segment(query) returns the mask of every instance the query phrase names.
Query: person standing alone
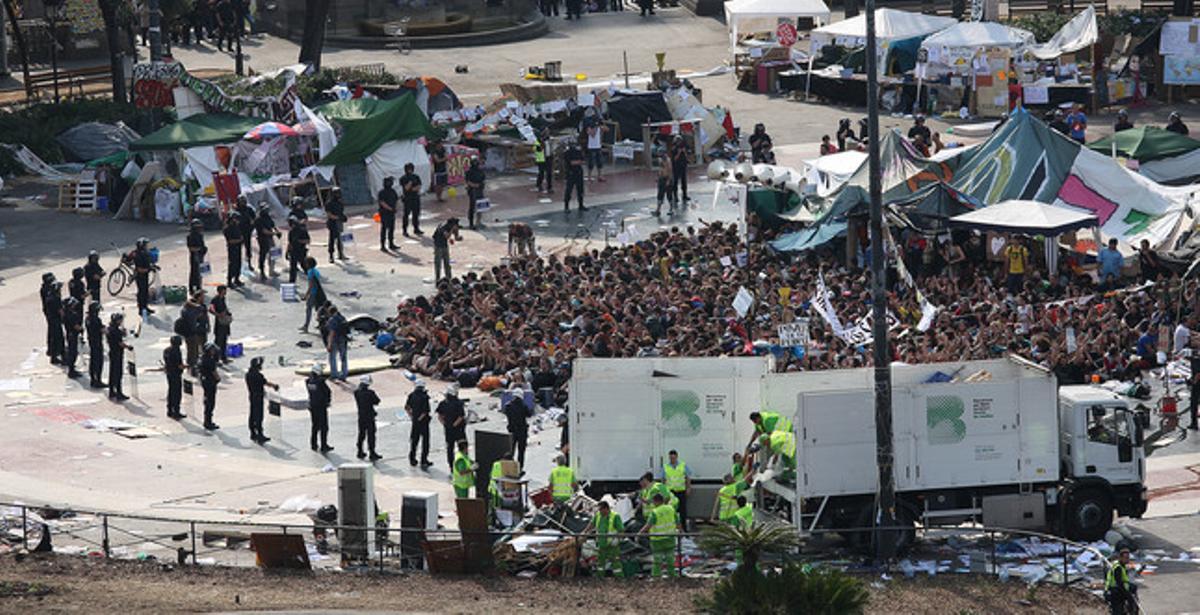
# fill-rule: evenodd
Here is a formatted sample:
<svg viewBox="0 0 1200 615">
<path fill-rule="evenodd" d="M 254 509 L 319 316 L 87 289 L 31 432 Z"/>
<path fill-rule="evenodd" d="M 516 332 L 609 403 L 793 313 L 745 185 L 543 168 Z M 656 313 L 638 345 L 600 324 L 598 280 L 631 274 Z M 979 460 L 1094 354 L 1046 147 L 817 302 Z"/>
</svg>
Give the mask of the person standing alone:
<svg viewBox="0 0 1200 615">
<path fill-rule="evenodd" d="M 335 248 L 339 259 L 345 260 L 344 247 L 342 237 L 344 225 L 347 220 L 344 211 L 340 188 L 335 186 L 331 190 L 330 197 L 325 203 L 326 226 L 328 231 L 328 246 L 329 262 L 334 264 Z"/>
<path fill-rule="evenodd" d="M 514 384 L 509 390 L 512 399 L 501 409 L 507 420 L 507 430 L 513 440 L 512 448 L 520 465 L 524 468 L 528 434 L 528 418 L 532 413 L 523 398 L 524 389 Z"/>
<path fill-rule="evenodd" d="M 419 220 L 421 209 L 421 194 L 422 180 L 415 172 L 415 167 L 413 163 L 405 163 L 404 168 L 404 174 L 400 179 L 403 205 L 402 220 L 402 233 L 405 237 L 409 237 L 408 229 L 411 221 L 411 226 L 415 235 L 420 236 L 424 234 L 419 227 Z"/>
<path fill-rule="evenodd" d="M 432 465 L 428 458 L 430 442 L 429 426 L 431 418 L 430 399 L 423 380 L 416 380 L 415 389 L 406 398 L 405 409 L 411 420 L 409 461 L 411 466 L 418 466 L 418 460 L 416 454 L 419 443 L 421 455 L 419 463 L 422 469 L 426 469 Z"/>
<path fill-rule="evenodd" d="M 360 379 L 358 388 L 354 392 L 357 411 L 357 424 L 358 430 L 356 442 L 357 456 L 360 460 L 368 457 L 363 448 L 364 438 L 368 446 L 369 456 L 371 463 L 382 458 L 376 451 L 376 408 L 381 401 L 377 394 L 370 388 L 372 380 L 370 375 L 364 375 Z"/>
<path fill-rule="evenodd" d="M 122 383 L 124 364 L 124 352 L 133 348 L 125 342 L 126 333 L 123 324 L 123 313 L 113 313 L 110 319 L 106 334 L 109 351 L 109 370 L 108 393 L 109 398 L 120 402 L 130 399 L 123 392 Z"/>
<path fill-rule="evenodd" d="M 216 289 L 216 294 L 210 303 L 209 310 L 213 316 L 214 324 L 213 328 L 214 342 L 220 353 L 220 359 L 222 363 L 229 363 L 227 349 L 233 316 L 228 307 L 227 296 L 227 286 L 219 285 Z"/>
<path fill-rule="evenodd" d="M 207 250 L 203 234 L 203 223 L 198 219 L 193 219 L 190 224 L 190 229 L 186 241 L 189 257 L 189 266 L 188 289 L 189 293 L 193 293 L 202 288 L 201 264 L 206 256 Z"/>
<path fill-rule="evenodd" d="M 395 220 L 397 206 L 399 198 L 393 187 L 394 183 L 394 177 L 386 177 L 382 189 L 377 196 L 378 213 L 380 220 L 380 250 L 386 253 L 390 250 L 399 250 L 394 240 Z"/>
<path fill-rule="evenodd" d="M 331 403 L 332 393 L 327 383 L 320 364 L 311 367 L 310 376 L 305 380 L 311 423 L 310 440 L 311 450 L 326 453 L 334 449 L 327 444 L 328 430 L 328 410 Z"/>
<path fill-rule="evenodd" d="M 681 524 L 686 532 L 688 515 L 687 508 L 688 496 L 691 490 L 691 471 L 684 462 L 680 460 L 677 450 L 670 450 L 668 457 L 668 462 L 664 464 L 662 468 L 664 483 L 678 501 L 678 511 Z"/>
<path fill-rule="evenodd" d="M 232 211 L 227 215 L 223 231 L 223 235 L 226 241 L 227 253 L 227 286 L 236 288 L 244 285 L 241 281 L 242 261 L 242 248 L 243 236 L 241 227 L 240 218 L 236 211 Z"/>
<path fill-rule="evenodd" d="M 478 158 L 472 158 L 469 163 L 469 167 L 465 174 L 465 180 L 467 185 L 468 199 L 468 225 L 470 229 L 475 229 L 476 225 L 476 210 L 479 200 L 483 199 L 486 180 L 486 175 L 480 163 Z"/>
<path fill-rule="evenodd" d="M 209 342 L 204 347 L 199 366 L 199 376 L 203 391 L 203 428 L 210 431 L 219 429 L 218 425 L 214 423 L 213 418 L 215 407 L 218 384 L 221 380 L 218 370 L 220 362 L 219 348 L 214 344 Z"/>
<path fill-rule="evenodd" d="M 462 240 L 459 231 L 459 220 L 455 217 L 451 217 L 436 228 L 433 235 L 435 284 L 444 278 L 448 280 L 452 277 L 449 250 L 449 246 L 457 240 Z"/>
<path fill-rule="evenodd" d="M 571 141 L 564 155 L 564 161 L 566 173 L 564 195 L 563 199 L 564 205 L 564 212 L 570 212 L 569 204 L 572 191 L 575 192 L 579 211 L 586 211 L 583 201 L 584 195 L 584 155 L 575 141 Z"/>
<path fill-rule="evenodd" d="M 251 360 L 250 367 L 245 376 L 245 381 L 247 386 L 249 398 L 249 431 L 251 440 L 261 445 L 270 440 L 264 433 L 262 424 L 264 415 L 265 388 L 270 387 L 278 392 L 279 386 L 268 381 L 262 371 L 263 357 L 256 357 Z"/>
<path fill-rule="evenodd" d="M 436 413 L 443 426 L 446 445 L 447 463 L 453 468 L 455 447 L 460 440 L 465 442 L 466 434 L 466 419 L 464 403 L 458 398 L 459 388 L 458 384 L 452 384 L 447 388 L 443 401 L 439 403 Z"/>
<path fill-rule="evenodd" d="M 167 418 L 180 419 L 185 416 L 181 411 L 182 389 L 182 379 L 185 368 L 181 347 L 184 339 L 179 335 L 173 335 L 170 339 L 169 346 L 164 350 L 162 355 L 164 372 L 166 376 L 168 385 L 167 402 Z"/>
</svg>

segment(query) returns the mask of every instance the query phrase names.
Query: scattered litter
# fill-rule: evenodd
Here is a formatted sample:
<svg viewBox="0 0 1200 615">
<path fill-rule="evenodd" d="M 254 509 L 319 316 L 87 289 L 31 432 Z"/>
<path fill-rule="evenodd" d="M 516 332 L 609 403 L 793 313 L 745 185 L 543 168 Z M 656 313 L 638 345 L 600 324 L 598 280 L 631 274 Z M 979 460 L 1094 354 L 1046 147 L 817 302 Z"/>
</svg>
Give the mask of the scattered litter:
<svg viewBox="0 0 1200 615">
<path fill-rule="evenodd" d="M 31 389 L 32 379 L 27 377 L 22 378 L 0 379 L 0 391 L 28 391 Z"/>
</svg>

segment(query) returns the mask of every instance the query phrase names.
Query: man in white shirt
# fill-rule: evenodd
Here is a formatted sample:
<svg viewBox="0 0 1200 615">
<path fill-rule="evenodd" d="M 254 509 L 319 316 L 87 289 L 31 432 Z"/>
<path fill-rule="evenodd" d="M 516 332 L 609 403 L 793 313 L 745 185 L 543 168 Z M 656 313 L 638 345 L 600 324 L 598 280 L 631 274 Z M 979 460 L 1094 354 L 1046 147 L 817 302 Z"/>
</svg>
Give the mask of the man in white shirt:
<svg viewBox="0 0 1200 615">
<path fill-rule="evenodd" d="M 1183 350 L 1190 348 L 1190 340 L 1192 333 L 1191 328 L 1195 326 L 1195 319 L 1193 317 L 1187 321 L 1178 323 L 1173 333 L 1173 343 L 1172 350 L 1177 357 Z"/>
<path fill-rule="evenodd" d="M 587 142 L 586 154 L 587 168 L 587 181 L 592 180 L 592 175 L 593 167 L 595 170 L 595 180 L 602 182 L 606 180 L 602 177 L 602 136 L 603 132 L 607 131 L 607 127 L 604 126 L 598 122 L 589 126 L 586 128 Z"/>
</svg>

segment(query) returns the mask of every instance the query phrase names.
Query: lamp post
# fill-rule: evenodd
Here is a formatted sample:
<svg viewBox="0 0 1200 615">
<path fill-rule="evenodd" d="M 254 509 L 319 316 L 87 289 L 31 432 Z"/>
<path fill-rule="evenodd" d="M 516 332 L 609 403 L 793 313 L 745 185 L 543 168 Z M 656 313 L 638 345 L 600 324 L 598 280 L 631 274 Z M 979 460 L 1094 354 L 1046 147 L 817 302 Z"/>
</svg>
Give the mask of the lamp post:
<svg viewBox="0 0 1200 615">
<path fill-rule="evenodd" d="M 235 24 L 236 32 L 235 43 L 236 47 L 235 60 L 235 74 L 242 77 L 244 73 L 244 58 L 242 48 L 242 43 L 243 27 L 245 19 L 245 3 L 241 0 L 231 0 L 235 2 L 236 12 L 236 20 Z"/>
<path fill-rule="evenodd" d="M 878 489 L 874 519 L 874 540 L 877 560 L 882 563 L 895 555 L 894 531 L 880 529 L 892 527 L 896 524 L 895 490 L 893 469 L 894 461 L 892 434 L 891 384 L 890 373 L 891 354 L 888 336 L 885 256 L 883 242 L 879 123 L 878 63 L 875 24 L 875 0 L 865 0 L 868 128 L 868 150 L 872 286 L 873 348 Z"/>
</svg>

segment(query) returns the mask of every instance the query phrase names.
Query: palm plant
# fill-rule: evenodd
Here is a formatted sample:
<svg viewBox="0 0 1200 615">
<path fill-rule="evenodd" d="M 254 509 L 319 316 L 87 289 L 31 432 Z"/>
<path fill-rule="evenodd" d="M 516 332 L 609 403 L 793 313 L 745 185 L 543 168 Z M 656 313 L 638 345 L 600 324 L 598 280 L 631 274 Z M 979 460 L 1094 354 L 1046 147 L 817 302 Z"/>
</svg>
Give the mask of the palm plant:
<svg viewBox="0 0 1200 615">
<path fill-rule="evenodd" d="M 794 527 L 780 522 L 757 522 L 745 527 L 736 527 L 730 524 L 721 523 L 704 530 L 700 540 L 700 546 L 707 552 L 719 554 L 740 553 L 742 560 L 738 570 L 757 570 L 757 566 L 763 555 L 773 554 L 778 555 L 795 550 L 799 544 L 799 535 Z"/>
</svg>

